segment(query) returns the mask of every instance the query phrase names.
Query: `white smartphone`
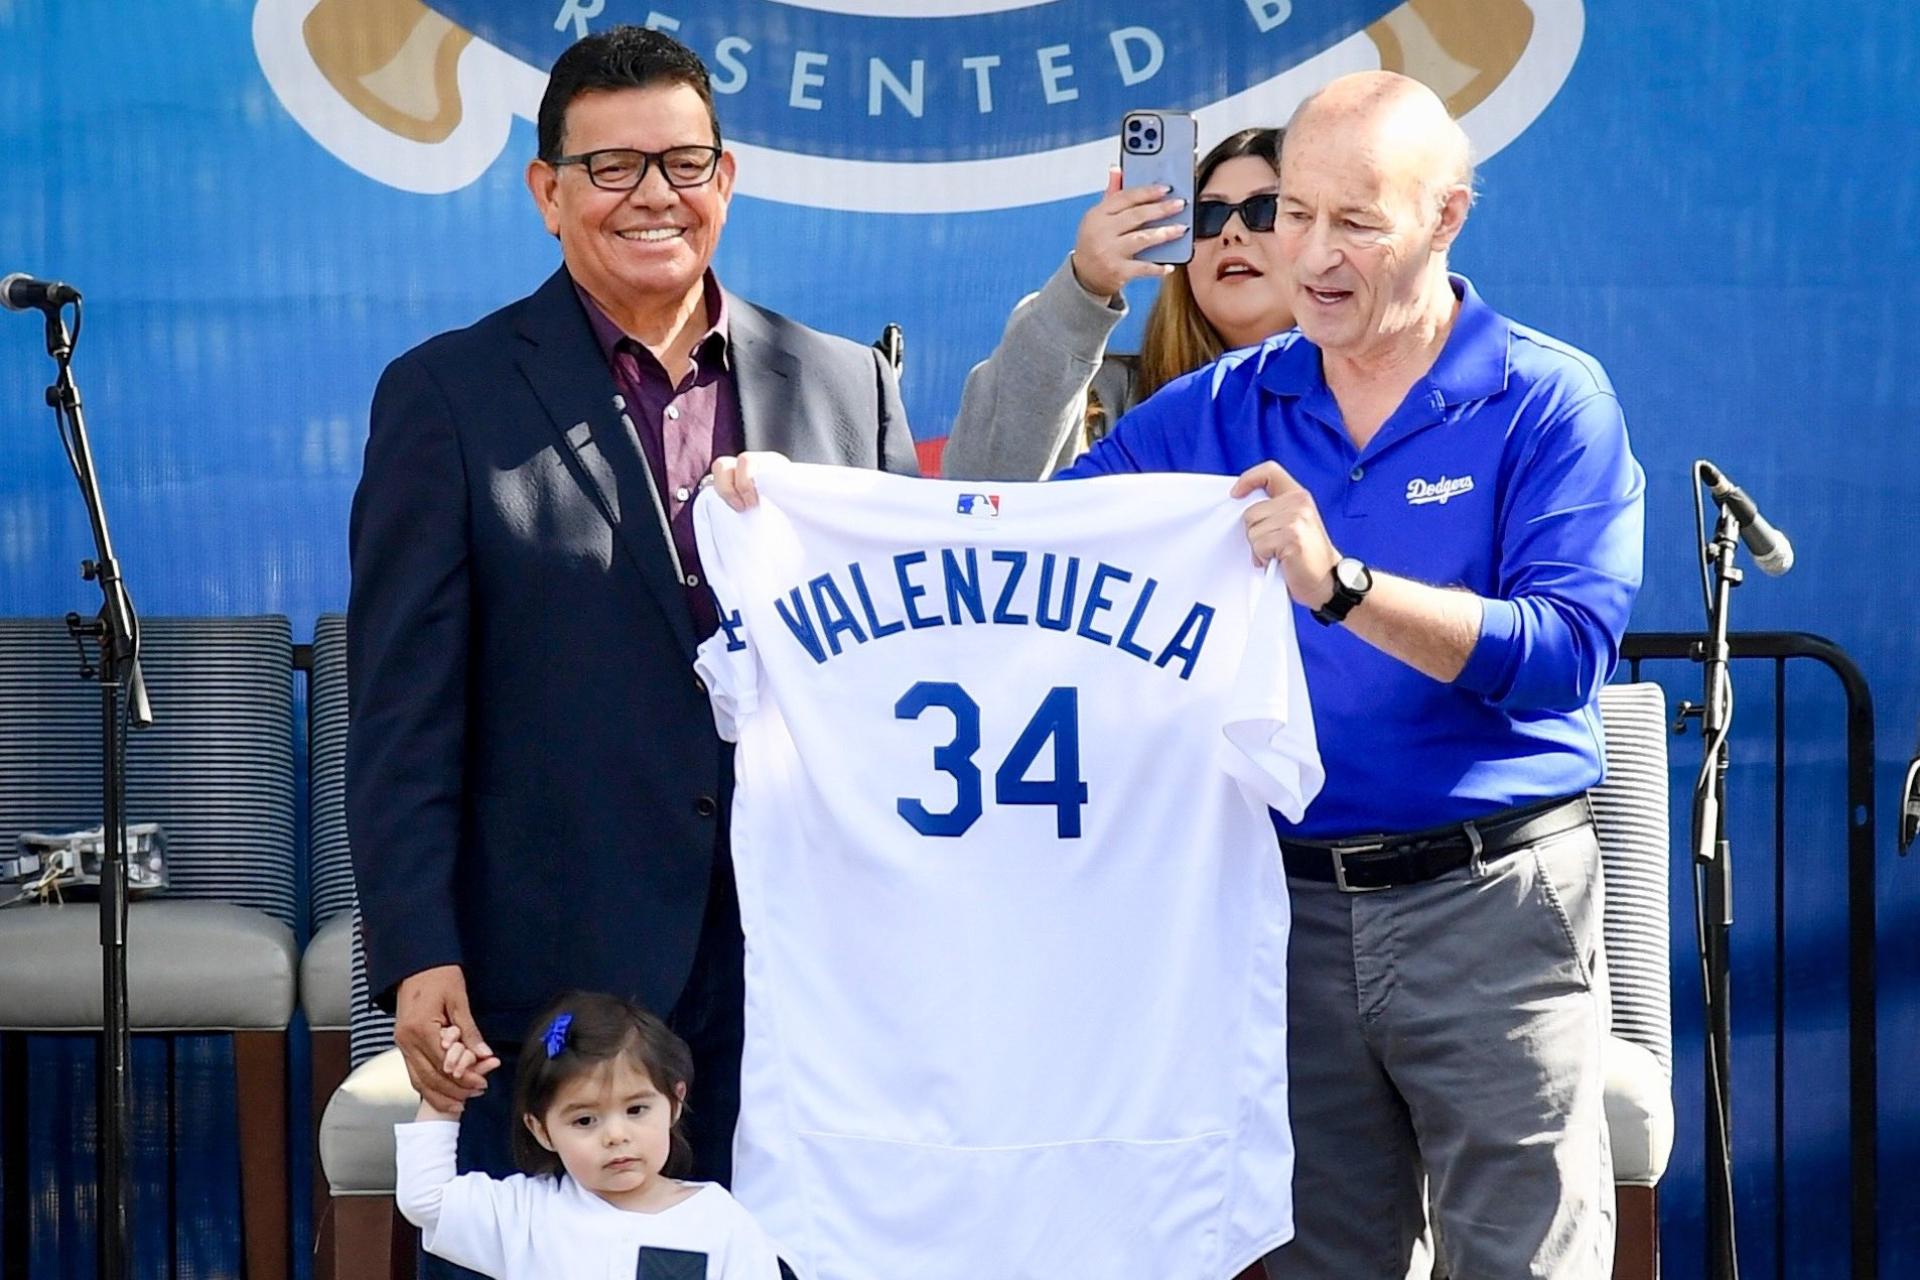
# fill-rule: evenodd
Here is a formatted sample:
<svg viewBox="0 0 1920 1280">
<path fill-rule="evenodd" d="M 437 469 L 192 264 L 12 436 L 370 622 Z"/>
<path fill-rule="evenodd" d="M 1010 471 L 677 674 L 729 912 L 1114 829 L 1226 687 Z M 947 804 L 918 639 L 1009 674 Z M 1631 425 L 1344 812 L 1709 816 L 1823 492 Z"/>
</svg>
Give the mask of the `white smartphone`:
<svg viewBox="0 0 1920 1280">
<path fill-rule="evenodd" d="M 1197 137 L 1195 121 L 1189 113 L 1170 111 L 1133 111 L 1124 116 L 1121 127 L 1122 187 L 1133 188 L 1158 183 L 1170 188 L 1169 197 L 1184 200 L 1184 206 L 1170 217 L 1147 225 L 1154 226 L 1185 224 L 1188 230 L 1179 238 L 1147 249 L 1135 256 L 1144 261 L 1166 264 L 1185 264 L 1193 255 L 1192 221 Z"/>
</svg>

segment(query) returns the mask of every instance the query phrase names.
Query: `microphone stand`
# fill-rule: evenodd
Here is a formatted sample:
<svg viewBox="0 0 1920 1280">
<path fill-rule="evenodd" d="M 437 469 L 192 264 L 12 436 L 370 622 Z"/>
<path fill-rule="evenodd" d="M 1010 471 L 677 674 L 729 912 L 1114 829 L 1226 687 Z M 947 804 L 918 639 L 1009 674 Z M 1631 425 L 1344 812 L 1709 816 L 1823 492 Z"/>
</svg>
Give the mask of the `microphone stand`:
<svg viewBox="0 0 1920 1280">
<path fill-rule="evenodd" d="M 130 1034 L 127 989 L 127 873 L 125 839 L 125 729 L 146 727 L 153 722 L 138 664 L 138 623 L 113 552 L 77 386 L 72 378 L 71 359 L 82 316 L 75 302 L 75 330 L 69 335 L 61 307 L 46 310 L 46 347 L 58 370 L 44 397 L 55 413 L 90 520 L 97 555 L 82 563 L 82 578 L 98 583 L 104 602 L 94 619 L 69 612 L 66 625 L 82 655 L 82 679 L 97 679 L 101 692 L 104 832 L 99 907 L 103 983 L 102 1044 L 98 1074 L 99 1146 L 98 1273 L 102 1280 L 124 1280 L 130 1273 L 128 1121 L 130 1097 Z M 89 642 L 98 653 L 97 667 L 85 658 Z"/>
<path fill-rule="evenodd" d="M 1702 550 L 1713 583 L 1708 599 L 1708 636 L 1695 649 L 1694 659 L 1703 664 L 1703 704 L 1682 704 L 1681 717 L 1701 719 L 1704 758 L 1693 796 L 1692 827 L 1699 934 L 1707 1016 L 1705 1133 L 1708 1225 L 1708 1276 L 1713 1280 L 1737 1280 L 1738 1270 L 1734 1212 L 1730 1085 L 1730 932 L 1732 921 L 1732 869 L 1725 817 L 1728 746 L 1733 710 L 1728 641 L 1730 593 L 1745 577 L 1733 561 L 1740 537 L 1738 519 L 1722 506 L 1712 538 Z"/>
</svg>

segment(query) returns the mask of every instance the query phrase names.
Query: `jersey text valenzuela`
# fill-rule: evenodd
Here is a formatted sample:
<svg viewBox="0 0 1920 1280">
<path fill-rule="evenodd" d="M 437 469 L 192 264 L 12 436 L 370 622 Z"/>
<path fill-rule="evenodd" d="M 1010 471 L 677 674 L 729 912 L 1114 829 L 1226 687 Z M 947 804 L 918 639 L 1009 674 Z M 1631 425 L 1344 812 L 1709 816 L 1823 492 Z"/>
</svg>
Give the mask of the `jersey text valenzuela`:
<svg viewBox="0 0 1920 1280">
<path fill-rule="evenodd" d="M 794 587 L 773 604 L 796 641 L 817 664 L 857 646 L 907 631 L 950 625 L 1027 625 L 1077 635 L 1190 679 L 1217 610 L 1199 601 L 1184 608 L 1154 599 L 1160 582 L 1102 562 L 1084 563 L 1079 556 L 971 548 L 903 551 L 874 571 L 857 562 Z"/>
</svg>

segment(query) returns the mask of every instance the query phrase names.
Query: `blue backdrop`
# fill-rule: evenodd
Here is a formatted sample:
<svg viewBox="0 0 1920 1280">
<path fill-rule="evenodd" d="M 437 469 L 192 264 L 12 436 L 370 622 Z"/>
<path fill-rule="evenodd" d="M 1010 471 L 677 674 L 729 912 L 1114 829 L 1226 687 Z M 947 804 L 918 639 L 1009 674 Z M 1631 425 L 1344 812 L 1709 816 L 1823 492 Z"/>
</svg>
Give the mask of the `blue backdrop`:
<svg viewBox="0 0 1920 1280">
<path fill-rule="evenodd" d="M 521 184 L 541 66 L 577 29 L 658 13 L 715 63 L 723 122 L 739 119 L 742 181 L 717 265 L 731 288 L 812 324 L 866 339 L 894 320 L 907 331 L 906 399 L 918 439 L 944 435 L 967 368 L 991 349 L 1009 308 L 1057 265 L 1111 149 L 1104 136 L 1126 107 L 1198 107 L 1206 143 L 1235 124 L 1273 121 L 1311 80 L 1368 60 L 1418 59 L 1422 29 L 1472 65 L 1433 55 L 1483 151 L 1482 195 L 1456 256 L 1495 307 L 1595 353 L 1614 375 L 1649 482 L 1649 568 L 1634 627 L 1675 631 L 1700 625 L 1686 464 L 1707 455 L 1730 469 L 1798 544 L 1799 568 L 1736 594 L 1738 627 L 1821 631 L 1856 656 L 1879 708 L 1883 1275 L 1920 1274 L 1920 1189 L 1899 1174 L 1920 1159 L 1920 941 L 1915 870 L 1892 857 L 1893 794 L 1920 709 L 1908 492 L 1920 470 L 1912 317 L 1920 313 L 1919 9 L 1854 0 L 1622 5 L 1520 0 L 1248 0 L 1193 9 L 1124 3 L 817 0 L 720 4 L 370 0 L 0 0 L 0 267 L 69 279 L 87 291 L 87 323 L 77 363 L 125 572 L 145 613 L 288 613 L 298 636 L 347 597 L 346 522 L 374 379 L 395 353 L 531 290 L 558 260 Z M 1736 930 L 1742 1214 L 1749 1275 L 1844 1275 L 1844 841 L 1837 818 L 1841 728 L 1830 681 L 1790 682 L 1794 941 L 1786 990 L 1788 1145 L 1776 1154 L 1760 1123 L 1774 1093 L 1771 867 L 1742 861 Z M 25 316 L 0 328 L 0 614 L 53 613 L 95 604 L 74 569 L 91 542 L 41 391 L 48 374 L 37 323 Z M 1683 895 L 1674 914 L 1680 1146 L 1663 1190 L 1670 1274 L 1698 1274 L 1700 1182 L 1697 982 Z M 1734 834 L 1766 842 L 1770 688 L 1743 686 Z M 845 163 L 923 164 L 924 181 Z M 1481 21 L 1520 51 L 1459 32 Z M 341 30 L 381 30 L 385 42 L 341 40 Z"/>
</svg>

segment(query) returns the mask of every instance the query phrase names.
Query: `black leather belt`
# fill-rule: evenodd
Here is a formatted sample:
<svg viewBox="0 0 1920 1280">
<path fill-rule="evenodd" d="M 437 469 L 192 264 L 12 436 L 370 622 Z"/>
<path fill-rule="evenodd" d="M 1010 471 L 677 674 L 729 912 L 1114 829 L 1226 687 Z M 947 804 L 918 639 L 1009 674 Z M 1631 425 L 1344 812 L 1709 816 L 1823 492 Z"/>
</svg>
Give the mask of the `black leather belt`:
<svg viewBox="0 0 1920 1280">
<path fill-rule="evenodd" d="M 1500 811 L 1475 820 L 1406 833 L 1326 841 L 1279 840 L 1288 876 L 1335 885 L 1343 892 L 1368 892 L 1428 881 L 1465 866 L 1477 857 L 1485 861 L 1547 838 L 1591 824 L 1591 812 L 1585 793 L 1569 799 L 1554 799 Z"/>
</svg>

